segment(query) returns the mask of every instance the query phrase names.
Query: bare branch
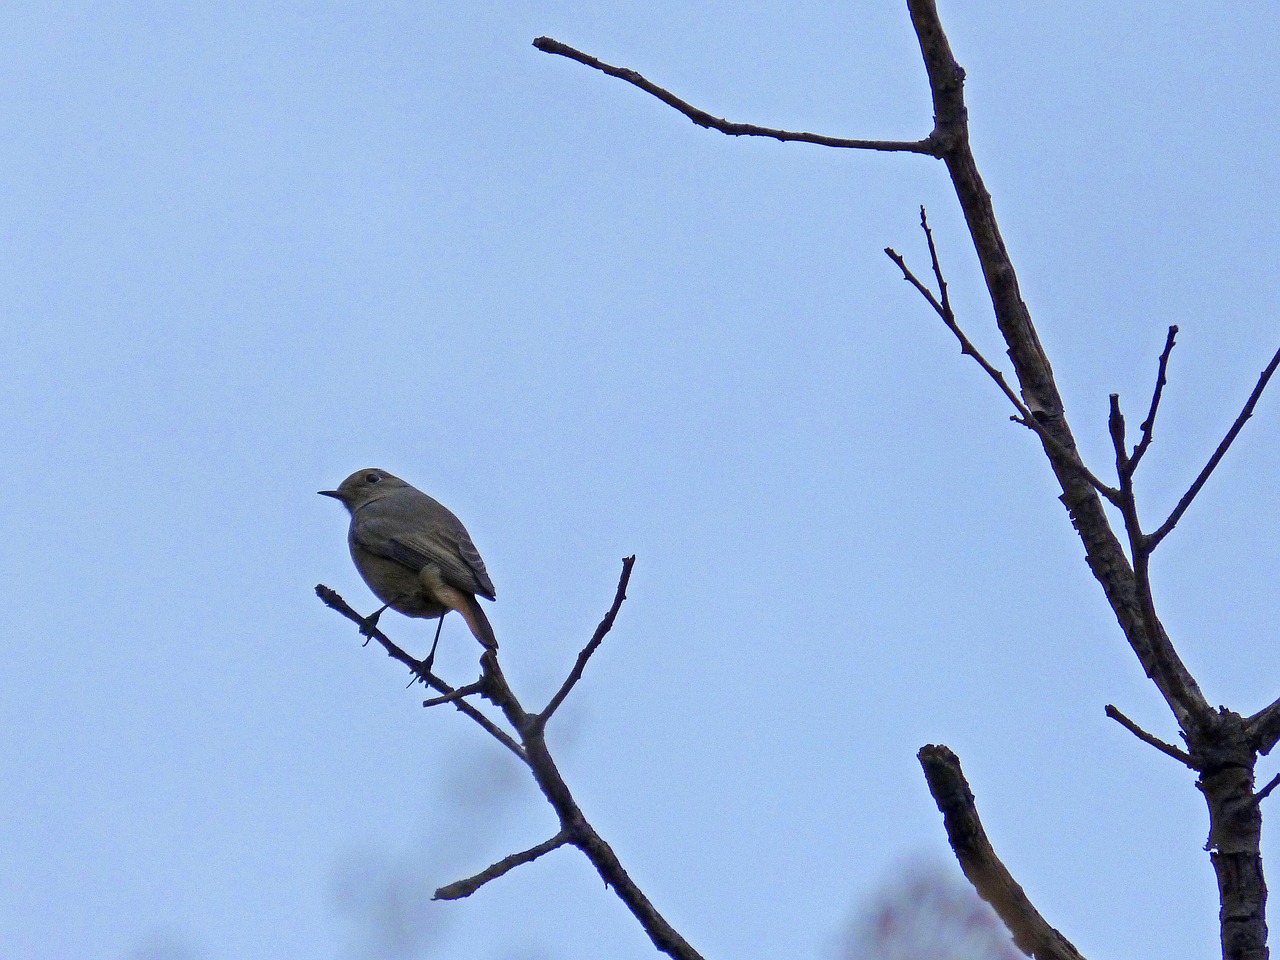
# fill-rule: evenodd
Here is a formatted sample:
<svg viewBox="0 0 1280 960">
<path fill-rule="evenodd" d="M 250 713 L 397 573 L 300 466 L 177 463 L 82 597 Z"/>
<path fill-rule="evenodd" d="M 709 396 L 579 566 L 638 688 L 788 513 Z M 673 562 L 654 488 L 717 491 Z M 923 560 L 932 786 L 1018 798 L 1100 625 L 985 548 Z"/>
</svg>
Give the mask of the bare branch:
<svg viewBox="0 0 1280 960">
<path fill-rule="evenodd" d="M 455 689 L 448 693 L 423 701 L 423 707 L 430 707 L 458 701 L 463 698 L 483 692 L 486 683 L 482 679 L 470 684 Z"/>
<path fill-rule="evenodd" d="M 469 896 L 486 883 L 503 875 L 515 867 L 532 861 L 568 843 L 571 839 L 566 831 L 562 830 L 553 837 L 524 851 L 507 856 L 475 875 L 438 888 L 433 896 L 433 900 L 458 900 Z"/>
<path fill-rule="evenodd" d="M 917 753 L 931 793 L 943 817 L 948 839 L 964 873 L 980 896 L 991 905 L 1009 930 L 1019 949 L 1038 960 L 1082 960 L 1080 953 L 1062 934 L 1045 921 L 996 854 L 986 835 L 977 812 L 974 797 L 955 754 L 944 745 L 926 745 Z"/>
<path fill-rule="evenodd" d="M 727 135 L 771 138 L 779 141 L 803 142 L 830 147 L 895 152 L 906 152 L 938 156 L 938 149 L 931 137 L 916 141 L 900 141 L 840 138 L 804 132 L 795 132 L 730 121 L 716 117 L 692 105 L 653 83 L 637 72 L 628 68 L 614 66 L 549 37 L 538 37 L 532 44 L 542 52 L 562 56 L 634 85 L 675 109 L 701 127 L 717 130 Z"/>
<path fill-rule="evenodd" d="M 564 701 L 583 674 L 587 662 L 611 629 L 622 604 L 626 597 L 626 591 L 635 561 L 635 555 L 623 558 L 623 565 L 613 603 L 587 644 L 579 654 L 572 670 L 560 688 L 547 705 L 537 716 L 536 720 L 540 725 L 544 725 Z"/>
<path fill-rule="evenodd" d="M 1077 454 L 1068 451 L 1046 430 L 1009 385 L 1001 371 L 988 361 L 974 345 L 959 325 L 950 306 L 946 285 L 939 264 L 936 249 L 923 207 L 921 207 L 921 221 L 928 243 L 933 269 L 940 285 L 941 300 L 921 281 L 907 265 L 904 258 L 892 248 L 886 247 L 884 251 L 903 273 L 904 277 L 925 299 L 960 343 L 962 355 L 971 356 L 996 384 L 1019 413 L 1011 419 L 1036 433 L 1046 445 L 1050 445 L 1067 461 L 1073 462 L 1075 468 L 1101 494 L 1113 502 L 1119 493 L 1101 481 L 1087 468 Z"/>
<path fill-rule="evenodd" d="M 1190 768 L 1196 768 L 1189 754 L 1177 747 L 1165 742 L 1145 731 L 1113 705 L 1109 704 L 1105 706 L 1105 715 L 1113 719 L 1139 739 Z"/>
<path fill-rule="evenodd" d="M 628 874 L 610 847 L 588 822 L 558 770 L 545 742 L 542 718 L 524 710 L 506 680 L 493 648 L 481 655 L 481 679 L 470 687 L 496 705 L 521 738 L 519 744 L 461 696 L 468 687 L 454 689 L 390 640 L 368 619 L 355 612 L 336 592 L 321 584 L 315 590 L 324 603 L 355 623 L 432 688 L 446 695 L 437 702 L 450 702 L 515 753 L 528 766 L 539 787 L 560 819 L 561 829 L 553 839 L 498 862 L 480 874 L 437 891 L 437 899 L 451 899 L 469 894 L 465 885 L 475 883 L 475 887 L 560 845 L 571 844 L 581 850 L 601 877 L 636 918 L 657 948 L 676 960 L 702 960 L 701 955 L 665 920 Z M 621 604 L 635 557 L 626 558 L 615 603 L 592 639 L 596 647 L 603 640 Z M 590 654 L 584 651 L 571 678 L 576 682 Z"/>
<path fill-rule="evenodd" d="M 1159 359 L 1157 377 L 1148 414 L 1140 427 L 1141 437 L 1131 456 L 1127 458 L 1126 469 L 1131 476 L 1151 443 L 1156 416 L 1164 387 L 1167 382 L 1167 367 L 1179 328 L 1177 325 L 1171 325 L 1168 330 L 1166 343 Z"/>
<path fill-rule="evenodd" d="M 1236 420 L 1208 462 L 1187 492 L 1181 499 L 1167 520 L 1149 536 L 1150 545 L 1152 549 L 1174 528 L 1225 454 L 1234 440 L 1250 417 L 1267 384 L 1280 362 L 1280 350 L 1277 350 L 1271 361 L 1261 374 L 1259 380 Z"/>
<path fill-rule="evenodd" d="M 560 773 L 545 742 L 544 727 L 538 715 L 525 712 L 503 675 L 495 650 L 487 650 L 480 659 L 487 685 L 484 695 L 499 708 L 510 723 L 519 733 L 534 779 L 559 818 L 562 830 L 568 834 L 570 843 L 582 851 L 602 879 L 615 893 L 642 926 L 657 949 L 678 960 L 702 960 L 700 955 L 657 910 L 631 878 L 611 848 L 589 823 Z"/>
<path fill-rule="evenodd" d="M 885 247 L 884 252 L 901 269 L 905 280 L 913 286 L 950 328 L 950 315 L 931 291 L 914 273 L 906 264 L 904 257 L 891 247 Z M 960 339 L 963 354 L 976 355 L 976 351 L 968 340 L 955 329 L 951 329 Z M 989 372 L 1008 395 L 1009 389 L 1003 380 L 1003 375 L 993 367 Z M 1022 403 L 1014 396 L 1013 401 L 1017 404 Z"/>
<path fill-rule="evenodd" d="M 925 235 L 930 256 L 932 269 L 939 286 L 940 303 L 945 315 L 950 317 L 955 323 L 955 316 L 950 303 L 948 289 L 940 264 L 938 253 L 932 232 L 927 220 L 926 208 L 921 204 L 920 211 L 920 217 L 921 227 Z"/>
<path fill-rule="evenodd" d="M 454 688 L 393 642 L 375 626 L 370 625 L 369 619 L 361 616 L 343 600 L 340 595 L 323 584 L 318 584 L 315 589 L 318 597 L 329 607 L 358 625 L 365 636 L 378 640 L 389 656 L 404 664 L 423 682 L 429 687 L 447 695 L 455 693 Z M 475 722 L 523 762 L 528 762 L 524 750 L 513 738 L 475 707 L 463 700 L 458 700 L 453 702 L 457 709 Z"/>
</svg>

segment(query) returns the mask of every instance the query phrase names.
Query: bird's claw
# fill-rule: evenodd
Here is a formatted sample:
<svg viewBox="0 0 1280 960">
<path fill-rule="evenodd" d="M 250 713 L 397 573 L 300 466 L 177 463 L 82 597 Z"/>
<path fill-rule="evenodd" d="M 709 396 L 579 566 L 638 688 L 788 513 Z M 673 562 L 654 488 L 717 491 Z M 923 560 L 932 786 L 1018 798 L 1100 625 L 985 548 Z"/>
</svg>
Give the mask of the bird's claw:
<svg viewBox="0 0 1280 960">
<path fill-rule="evenodd" d="M 360 624 L 359 631 L 366 638 L 364 646 L 374 637 L 380 617 L 389 605 L 385 605 L 363 619 Z"/>
</svg>

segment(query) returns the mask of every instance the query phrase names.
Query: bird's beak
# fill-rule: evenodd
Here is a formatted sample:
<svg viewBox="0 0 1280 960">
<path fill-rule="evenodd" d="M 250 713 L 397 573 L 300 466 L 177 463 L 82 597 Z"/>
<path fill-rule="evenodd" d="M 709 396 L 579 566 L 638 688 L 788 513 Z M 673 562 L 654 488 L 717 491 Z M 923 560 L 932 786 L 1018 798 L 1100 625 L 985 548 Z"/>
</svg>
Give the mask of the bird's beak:
<svg viewBox="0 0 1280 960">
<path fill-rule="evenodd" d="M 335 490 L 323 490 L 318 492 L 318 494 L 336 499 L 340 501 L 344 499 L 342 494 Z"/>
</svg>

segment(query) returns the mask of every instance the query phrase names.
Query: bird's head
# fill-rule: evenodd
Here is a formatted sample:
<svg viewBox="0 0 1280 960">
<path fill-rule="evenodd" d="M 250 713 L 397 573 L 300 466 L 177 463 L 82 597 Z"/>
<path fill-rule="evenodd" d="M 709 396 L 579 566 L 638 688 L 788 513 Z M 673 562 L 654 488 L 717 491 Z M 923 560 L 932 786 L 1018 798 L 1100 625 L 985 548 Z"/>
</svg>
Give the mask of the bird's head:
<svg viewBox="0 0 1280 960">
<path fill-rule="evenodd" d="M 357 471 L 345 479 L 336 490 L 323 490 L 318 493 L 339 500 L 348 510 L 353 512 L 361 506 L 380 497 L 407 486 L 405 482 L 384 470 L 376 468 L 366 468 Z"/>
</svg>

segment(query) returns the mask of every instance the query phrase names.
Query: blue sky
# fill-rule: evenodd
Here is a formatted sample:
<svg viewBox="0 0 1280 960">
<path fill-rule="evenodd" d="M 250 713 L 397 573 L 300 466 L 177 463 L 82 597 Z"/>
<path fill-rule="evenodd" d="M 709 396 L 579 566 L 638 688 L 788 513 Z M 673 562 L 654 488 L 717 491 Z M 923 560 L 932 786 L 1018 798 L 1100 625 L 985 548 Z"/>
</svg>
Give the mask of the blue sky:
<svg viewBox="0 0 1280 960">
<path fill-rule="evenodd" d="M 992 359 L 1003 359 L 973 253 L 939 162 L 721 137 L 699 129 L 635 89 L 529 46 L 543 33 L 638 70 L 719 116 L 843 136 L 917 138 L 932 125 L 927 83 L 902 3 L 153 4 L 72 2 L 10 8 L 0 31 L 4 458 L 8 658 L 0 680 L 0 941 L 6 955 L 45 958 L 650 957 L 652 947 L 581 859 L 562 850 L 457 904 L 422 906 L 427 892 L 555 832 L 532 784 L 459 715 L 422 709 L 404 674 L 312 596 L 318 581 L 373 609 L 346 553 L 344 512 L 313 493 L 370 464 L 394 471 L 448 504 L 468 525 L 498 588 L 490 610 L 509 677 L 532 705 L 549 696 L 610 602 L 623 555 L 638 554 L 629 603 L 550 736 L 585 810 L 659 907 L 707 957 L 830 957 L 859 903 L 906 862 L 948 854 L 913 754 L 925 742 L 947 742 L 963 759 L 992 839 L 1033 900 L 1089 956 L 1191 955 L 1216 951 L 1216 885 L 1202 846 L 1207 818 L 1189 775 L 1102 716 L 1109 701 L 1167 739 L 1175 732 L 1089 576 L 1039 448 L 880 251 L 890 244 L 925 268 L 917 207 L 928 206 L 962 323 Z M 1270 6 L 942 3 L 943 20 L 966 70 L 975 149 L 1086 458 L 1108 476 L 1107 393 L 1141 421 L 1167 324 L 1182 326 L 1156 441 L 1138 479 L 1148 523 L 1165 515 L 1218 441 L 1280 339 L 1274 57 L 1280 38 Z M 1157 597 L 1171 633 L 1211 699 L 1249 712 L 1280 695 L 1280 653 L 1273 642 L 1278 416 L 1271 396 L 1155 562 Z M 457 683 L 474 675 L 475 643 L 452 617 L 440 666 Z M 422 653 L 431 627 L 388 615 L 387 632 Z"/>
</svg>

